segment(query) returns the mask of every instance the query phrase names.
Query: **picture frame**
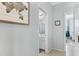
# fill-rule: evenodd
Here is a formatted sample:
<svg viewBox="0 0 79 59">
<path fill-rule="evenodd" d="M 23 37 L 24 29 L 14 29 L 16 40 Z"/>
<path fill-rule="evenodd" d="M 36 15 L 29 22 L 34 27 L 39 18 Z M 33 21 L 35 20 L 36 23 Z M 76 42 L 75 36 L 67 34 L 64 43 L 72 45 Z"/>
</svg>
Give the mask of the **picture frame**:
<svg viewBox="0 0 79 59">
<path fill-rule="evenodd" d="M 55 22 L 55 26 L 60 26 L 61 22 L 60 24 L 60 20 L 56 20 Z"/>
<path fill-rule="evenodd" d="M 3 22 L 17 24 L 28 25 L 30 21 L 30 3 L 28 2 L 0 2 L 0 12 L 1 10 L 0 15 L 0 22 Z M 12 9 L 9 8 L 14 8 Z M 11 6 L 10 7 L 10 5 L 11 5 Z M 13 6 L 12 7 L 12 5 L 13 5 Z"/>
</svg>

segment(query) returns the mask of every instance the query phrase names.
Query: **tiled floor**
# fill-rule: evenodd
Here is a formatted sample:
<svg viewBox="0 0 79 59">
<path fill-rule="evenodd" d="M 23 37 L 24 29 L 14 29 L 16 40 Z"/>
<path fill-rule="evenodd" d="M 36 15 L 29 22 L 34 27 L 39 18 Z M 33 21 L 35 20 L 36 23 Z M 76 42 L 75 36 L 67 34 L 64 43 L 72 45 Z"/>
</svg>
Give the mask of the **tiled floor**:
<svg viewBox="0 0 79 59">
<path fill-rule="evenodd" d="M 44 51 L 39 54 L 39 56 L 64 56 L 65 54 L 65 53 L 57 50 L 53 50 L 48 53 L 45 53 Z"/>
</svg>

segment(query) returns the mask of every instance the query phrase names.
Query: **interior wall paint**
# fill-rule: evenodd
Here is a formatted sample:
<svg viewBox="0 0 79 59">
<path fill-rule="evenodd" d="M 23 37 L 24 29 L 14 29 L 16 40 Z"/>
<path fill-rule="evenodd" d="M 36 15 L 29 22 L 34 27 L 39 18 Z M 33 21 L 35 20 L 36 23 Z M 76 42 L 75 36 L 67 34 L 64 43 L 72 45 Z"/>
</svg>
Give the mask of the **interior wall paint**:
<svg viewBox="0 0 79 59">
<path fill-rule="evenodd" d="M 38 5 L 46 11 L 48 15 L 48 29 L 49 27 L 48 32 L 48 49 L 51 50 L 53 48 L 61 49 L 65 48 L 62 46 L 64 45 L 63 42 L 63 36 L 64 38 L 63 34 L 64 36 L 63 31 L 63 18 L 64 20 L 63 16 L 63 12 L 62 12 L 63 10 L 62 5 L 57 5 L 53 8 L 47 3 L 36 3 L 32 2 L 34 3 L 29 3 L 31 4 L 30 9 L 31 7 L 30 12 L 30 24 L 25 26 L 23 25 L 12 24 L 6 23 L 1 23 L 0 21 L 0 55 L 19 55 L 17 56 L 22 55 L 38 55 L 39 51 L 39 42 L 38 38 L 39 40 L 38 33 L 38 9 L 37 5 Z M 57 19 L 60 19 L 61 21 L 61 26 L 57 27 L 54 25 L 54 21 Z"/>
<path fill-rule="evenodd" d="M 46 11 L 48 15 L 48 50 L 50 51 L 52 49 L 60 50 L 63 51 L 64 49 L 64 34 L 65 36 L 64 31 L 64 24 L 65 26 L 64 21 L 64 4 L 63 3 L 56 5 L 52 7 L 50 4 L 46 3 L 39 3 L 39 5 L 44 11 L 45 9 L 45 13 Z M 61 25 L 59 26 L 55 26 L 55 22 L 56 20 L 60 20 L 61 21 Z"/>
<path fill-rule="evenodd" d="M 59 4 L 53 7 L 54 12 L 53 15 L 54 16 L 52 26 L 53 24 L 52 28 L 53 26 L 53 33 L 52 31 L 53 35 L 52 33 L 53 39 L 53 41 L 52 39 L 53 43 L 52 49 L 53 48 L 54 49 L 64 50 L 64 5 L 63 4 Z M 55 26 L 55 22 L 56 20 L 60 20 L 60 24 L 61 22 L 60 26 Z"/>
<path fill-rule="evenodd" d="M 39 40 L 38 33 L 38 9 L 36 4 L 34 3 L 30 3 L 30 24 L 28 25 L 22 25 L 16 24 L 2 23 L 0 21 L 0 57 L 1 55 L 8 56 L 6 55 L 11 56 L 32 56 L 30 55 L 34 56 L 32 55 L 38 55 L 39 51 L 38 46 L 38 38 Z"/>
</svg>

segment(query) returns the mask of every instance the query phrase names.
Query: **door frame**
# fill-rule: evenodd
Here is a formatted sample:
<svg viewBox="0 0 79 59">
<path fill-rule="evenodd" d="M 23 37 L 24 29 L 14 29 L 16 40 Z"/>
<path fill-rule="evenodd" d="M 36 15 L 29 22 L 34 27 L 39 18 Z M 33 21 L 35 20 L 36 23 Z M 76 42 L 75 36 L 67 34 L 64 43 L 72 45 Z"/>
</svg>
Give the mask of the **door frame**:
<svg viewBox="0 0 79 59">
<path fill-rule="evenodd" d="M 48 15 L 46 11 L 44 10 L 42 9 L 44 8 L 38 7 L 38 15 L 39 13 L 39 9 L 45 13 L 46 14 L 45 19 L 47 23 L 47 25 L 46 23 L 47 29 L 45 26 L 46 30 L 46 34 L 45 37 L 46 35 L 45 44 L 45 53 L 48 53 Z M 39 32 L 39 24 L 38 26 L 38 34 Z"/>
</svg>

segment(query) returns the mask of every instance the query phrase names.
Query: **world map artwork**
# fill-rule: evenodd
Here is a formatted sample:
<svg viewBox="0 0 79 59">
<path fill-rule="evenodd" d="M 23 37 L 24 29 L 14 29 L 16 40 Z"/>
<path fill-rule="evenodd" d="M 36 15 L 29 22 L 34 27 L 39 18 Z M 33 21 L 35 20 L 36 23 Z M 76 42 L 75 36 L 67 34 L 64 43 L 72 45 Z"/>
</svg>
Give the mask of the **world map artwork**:
<svg viewBox="0 0 79 59">
<path fill-rule="evenodd" d="M 17 13 L 18 11 L 19 19 L 24 20 L 23 17 L 24 16 L 20 13 L 25 10 L 24 9 L 27 11 L 29 9 L 21 2 L 2 2 L 2 3 L 6 8 L 6 13 L 10 13 L 13 9 L 16 9 Z"/>
</svg>

